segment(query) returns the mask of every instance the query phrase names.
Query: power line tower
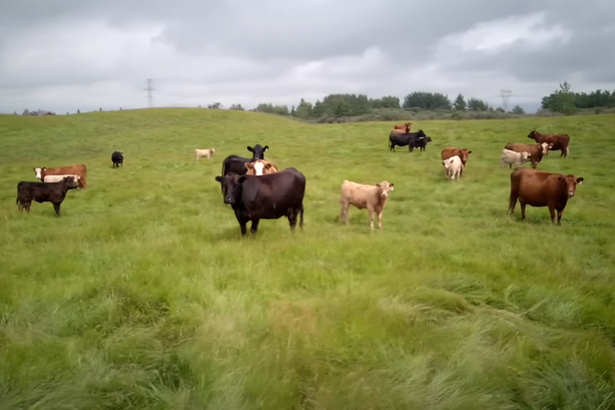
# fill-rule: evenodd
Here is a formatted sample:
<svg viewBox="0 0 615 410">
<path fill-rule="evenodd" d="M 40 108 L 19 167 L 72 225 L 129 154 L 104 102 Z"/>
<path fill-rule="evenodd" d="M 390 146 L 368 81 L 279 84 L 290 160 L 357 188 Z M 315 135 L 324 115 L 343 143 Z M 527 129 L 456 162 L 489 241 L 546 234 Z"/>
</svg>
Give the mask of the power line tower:
<svg viewBox="0 0 615 410">
<path fill-rule="evenodd" d="M 153 85 L 153 79 L 149 78 L 146 81 L 146 86 L 145 90 L 147 91 L 148 95 L 147 94 L 148 102 L 148 107 L 151 108 L 153 107 L 153 96 L 152 94 L 154 90 Z"/>
<path fill-rule="evenodd" d="M 502 99 L 503 103 L 503 108 L 505 112 L 508 112 L 508 101 L 509 99 L 512 95 L 512 91 L 510 90 L 506 90 L 502 89 L 501 91 L 500 89 L 500 95 Z"/>
</svg>

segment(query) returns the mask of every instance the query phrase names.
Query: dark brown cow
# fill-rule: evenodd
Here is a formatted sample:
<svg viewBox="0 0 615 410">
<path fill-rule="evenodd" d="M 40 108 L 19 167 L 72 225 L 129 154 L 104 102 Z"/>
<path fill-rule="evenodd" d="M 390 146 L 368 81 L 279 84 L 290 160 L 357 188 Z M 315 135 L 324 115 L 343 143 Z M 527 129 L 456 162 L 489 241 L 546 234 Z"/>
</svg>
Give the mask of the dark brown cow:
<svg viewBox="0 0 615 410">
<path fill-rule="evenodd" d="M 47 183 L 24 181 L 19 182 L 17 188 L 18 194 L 16 199 L 16 203 L 20 212 L 24 210 L 29 214 L 32 201 L 40 203 L 47 202 L 51 202 L 58 217 L 60 216 L 60 208 L 62 203 L 65 198 L 68 191 L 77 188 L 77 183 L 72 176 L 62 178 L 61 182 Z"/>
<path fill-rule="evenodd" d="M 530 161 L 533 169 L 537 169 L 537 164 L 542 161 L 543 156 L 548 154 L 548 145 L 538 144 L 528 144 L 512 143 L 508 142 L 504 148 L 510 150 L 517 152 L 526 152 L 530 153 Z"/>
<path fill-rule="evenodd" d="M 409 133 L 411 129 L 412 123 L 408 123 L 410 122 L 403 124 L 398 124 L 394 125 L 394 130 L 404 130 L 404 133 Z"/>
<path fill-rule="evenodd" d="M 463 167 L 460 173 L 461 177 L 465 169 L 468 158 L 472 151 L 465 148 L 462 149 L 454 147 L 444 147 L 441 152 L 441 160 L 446 160 L 455 156 L 459 156 L 462 162 Z"/>
<path fill-rule="evenodd" d="M 567 203 L 575 194 L 577 185 L 583 182 L 585 178 L 575 176 L 571 174 L 565 175 L 558 173 L 553 173 L 525 168 L 519 168 L 511 173 L 511 190 L 509 202 L 509 213 L 513 213 L 517 201 L 518 199 L 521 206 L 522 220 L 525 220 L 525 208 L 527 204 L 534 207 L 541 207 L 548 206 L 552 223 L 555 223 L 555 210 L 557 210 L 557 225 L 561 225 L 561 221 L 562 215 Z"/>
<path fill-rule="evenodd" d="M 562 151 L 560 157 L 564 156 L 566 158 L 569 152 L 569 148 L 570 136 L 566 134 L 542 134 L 534 129 L 527 137 L 534 140 L 538 143 L 547 143 L 552 144 L 549 149 L 554 151 L 558 150 Z"/>
<path fill-rule="evenodd" d="M 78 175 L 79 177 L 77 183 L 80 188 L 87 189 L 87 170 L 85 164 L 78 164 L 56 168 L 48 168 L 44 167 L 40 168 L 34 168 L 35 175 L 38 180 L 44 181 L 46 175 Z"/>
</svg>

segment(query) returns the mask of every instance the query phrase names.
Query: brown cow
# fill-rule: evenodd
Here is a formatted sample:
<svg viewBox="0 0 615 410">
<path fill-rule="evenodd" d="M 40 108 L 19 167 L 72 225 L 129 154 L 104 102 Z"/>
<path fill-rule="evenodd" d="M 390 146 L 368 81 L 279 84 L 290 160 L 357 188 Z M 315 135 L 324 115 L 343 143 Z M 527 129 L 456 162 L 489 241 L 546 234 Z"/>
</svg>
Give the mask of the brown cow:
<svg viewBox="0 0 615 410">
<path fill-rule="evenodd" d="M 361 210 L 367 208 L 369 215 L 371 230 L 374 230 L 374 213 L 378 214 L 379 224 L 379 229 L 382 230 L 382 220 L 383 212 L 386 206 L 389 192 L 394 190 L 394 184 L 384 181 L 374 185 L 365 185 L 346 180 L 343 180 L 341 187 L 341 193 L 340 202 L 341 206 L 340 221 L 344 221 L 348 225 L 348 209 L 351 204 Z"/>
<path fill-rule="evenodd" d="M 527 137 L 534 140 L 538 143 L 547 143 L 551 144 L 548 150 L 560 150 L 561 152 L 560 157 L 564 156 L 566 158 L 569 152 L 569 148 L 570 136 L 567 134 L 542 134 L 535 130 L 533 130 Z"/>
<path fill-rule="evenodd" d="M 399 129 L 404 130 L 404 133 L 409 133 L 411 129 L 412 123 L 408 123 L 410 122 L 403 124 L 398 124 L 394 125 L 394 131 Z"/>
<path fill-rule="evenodd" d="M 527 204 L 534 207 L 541 207 L 548 206 L 552 223 L 555 223 L 555 210 L 557 210 L 557 225 L 561 225 L 561 218 L 568 200 L 572 198 L 575 194 L 577 185 L 583 182 L 585 178 L 575 176 L 571 174 L 565 175 L 558 173 L 553 173 L 525 168 L 518 168 L 511 173 L 511 190 L 509 204 L 509 210 L 512 215 L 518 198 L 521 207 L 522 220 L 525 220 L 525 208 Z"/>
<path fill-rule="evenodd" d="M 37 179 L 43 181 L 46 175 L 64 175 L 62 174 L 72 175 L 74 174 L 79 176 L 77 183 L 80 188 L 87 189 L 87 170 L 85 164 L 77 164 L 68 166 L 56 168 L 48 168 L 44 167 L 38 168 L 34 168 L 35 175 Z"/>
<path fill-rule="evenodd" d="M 454 156 L 458 156 L 461 160 L 463 166 L 459 176 L 462 176 L 463 172 L 465 169 L 468 158 L 472 151 L 465 148 L 462 149 L 454 147 L 444 147 L 441 152 L 441 160 L 443 161 L 448 159 Z"/>
<path fill-rule="evenodd" d="M 508 142 L 504 148 L 512 151 L 519 152 L 527 152 L 531 155 L 529 159 L 531 163 L 533 169 L 537 169 L 537 164 L 541 161 L 544 155 L 548 155 L 548 151 L 549 145 L 545 143 L 541 144 L 528 144 L 512 143 Z"/>
<path fill-rule="evenodd" d="M 268 161 L 264 160 L 258 160 L 251 162 L 246 162 L 245 166 L 247 170 L 246 175 L 254 175 L 258 176 L 270 174 L 274 173 L 279 172 L 278 168 L 272 163 Z"/>
</svg>

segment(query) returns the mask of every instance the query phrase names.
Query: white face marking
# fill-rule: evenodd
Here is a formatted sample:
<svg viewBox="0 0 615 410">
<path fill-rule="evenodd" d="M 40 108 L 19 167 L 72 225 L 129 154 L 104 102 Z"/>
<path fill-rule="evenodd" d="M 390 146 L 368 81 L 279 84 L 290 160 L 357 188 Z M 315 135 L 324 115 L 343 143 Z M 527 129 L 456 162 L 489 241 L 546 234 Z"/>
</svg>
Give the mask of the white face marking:
<svg viewBox="0 0 615 410">
<path fill-rule="evenodd" d="M 254 165 L 255 175 L 257 175 L 258 176 L 263 175 L 264 164 L 261 162 L 255 162 Z"/>
<path fill-rule="evenodd" d="M 41 178 L 41 168 L 35 168 L 36 178 L 40 180 Z"/>
</svg>

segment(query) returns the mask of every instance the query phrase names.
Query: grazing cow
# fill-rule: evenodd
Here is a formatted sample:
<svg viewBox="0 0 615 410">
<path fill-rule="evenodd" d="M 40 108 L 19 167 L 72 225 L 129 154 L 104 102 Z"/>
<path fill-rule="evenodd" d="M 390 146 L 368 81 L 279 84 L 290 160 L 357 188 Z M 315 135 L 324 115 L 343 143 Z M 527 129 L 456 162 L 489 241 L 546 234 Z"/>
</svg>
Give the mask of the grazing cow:
<svg viewBox="0 0 615 410">
<path fill-rule="evenodd" d="M 73 177 L 76 182 L 80 179 L 79 175 L 73 174 L 68 174 L 64 175 L 46 175 L 43 180 L 42 182 L 50 183 L 63 181 L 62 180 L 66 177 Z"/>
<path fill-rule="evenodd" d="M 123 160 L 124 160 L 122 152 L 114 151 L 112 154 L 111 158 L 113 165 L 114 169 L 115 167 L 119 167 L 121 164 L 123 167 Z"/>
<path fill-rule="evenodd" d="M 445 159 L 447 160 L 441 160 L 443 165 L 445 174 L 447 178 L 450 182 L 454 181 L 456 176 L 458 182 L 462 173 L 464 166 L 459 156 L 455 154 L 455 156 Z"/>
<path fill-rule="evenodd" d="M 348 224 L 348 214 L 349 206 L 352 205 L 361 210 L 367 208 L 369 216 L 371 230 L 374 230 L 374 212 L 378 217 L 380 231 L 382 228 L 382 222 L 383 212 L 387 203 L 389 192 L 394 190 L 394 184 L 384 181 L 374 185 L 366 185 L 360 184 L 347 180 L 343 180 L 341 187 L 341 194 L 340 201 L 341 207 L 340 220 Z"/>
<path fill-rule="evenodd" d="M 209 149 L 197 149 L 195 150 L 196 154 L 196 162 L 199 162 L 201 157 L 204 157 L 208 159 L 212 159 L 211 158 L 215 152 L 215 148 L 211 148 Z"/>
<path fill-rule="evenodd" d="M 17 196 L 16 203 L 20 212 L 25 209 L 28 214 L 30 211 L 31 203 L 33 200 L 40 203 L 49 202 L 53 204 L 56 216 L 60 217 L 60 207 L 69 189 L 76 189 L 78 186 L 74 178 L 69 176 L 64 178 L 59 182 L 50 183 L 22 181 L 17 184 Z"/>
<path fill-rule="evenodd" d="M 535 130 L 533 130 L 527 137 L 534 140 L 538 143 L 546 143 L 550 144 L 549 149 L 554 151 L 559 150 L 561 151 L 560 157 L 562 156 L 567 157 L 569 153 L 569 148 L 570 136 L 567 134 L 542 134 Z"/>
<path fill-rule="evenodd" d="M 253 235 L 257 233 L 258 226 L 260 219 L 278 219 L 285 216 L 289 221 L 291 232 L 293 232 L 297 223 L 297 217 L 300 216 L 300 227 L 303 228 L 303 216 L 304 212 L 303 201 L 305 192 L 306 180 L 304 175 L 296 169 L 291 167 L 275 173 L 260 176 L 240 175 L 233 173 L 222 176 L 216 176 L 215 180 L 220 183 L 223 191 L 225 204 L 230 204 L 240 225 L 242 236 L 247 234 L 247 222 L 252 221 L 250 230 Z"/>
<path fill-rule="evenodd" d="M 235 155 L 231 155 L 226 158 L 223 162 L 222 173 L 223 176 L 228 174 L 232 172 L 237 174 L 242 175 L 246 174 L 247 170 L 244 164 L 248 162 L 252 162 L 256 160 L 264 160 L 264 153 L 268 150 L 268 146 L 262 147 L 259 143 L 253 147 L 248 146 L 247 149 L 253 153 L 252 159 L 247 158 Z"/>
<path fill-rule="evenodd" d="M 557 210 L 557 225 L 561 225 L 561 221 L 562 215 L 567 203 L 575 194 L 577 185 L 583 182 L 585 178 L 575 176 L 571 174 L 565 175 L 561 174 L 535 170 L 527 168 L 518 168 L 511 173 L 511 190 L 509 202 L 509 211 L 512 215 L 518 199 L 521 206 L 522 220 L 525 220 L 525 208 L 527 204 L 534 207 L 542 207 L 547 206 L 549 210 L 552 223 L 555 223 L 555 210 Z"/>
<path fill-rule="evenodd" d="M 278 168 L 272 163 L 268 161 L 264 160 L 257 160 L 253 162 L 248 162 L 244 164 L 247 170 L 246 175 L 254 175 L 259 176 L 279 172 Z"/>
<path fill-rule="evenodd" d="M 419 132 L 402 134 L 398 132 L 394 131 L 391 132 L 389 138 L 389 147 L 390 151 L 395 151 L 395 146 L 404 146 L 409 145 L 411 140 L 422 138 L 426 138 L 427 136 L 422 129 L 418 131 Z"/>
<path fill-rule="evenodd" d="M 518 152 L 507 149 L 503 149 L 500 159 L 501 166 L 509 165 L 509 169 L 512 168 L 512 165 L 516 165 L 516 167 L 520 167 L 526 162 L 530 161 L 531 153 L 526 151 L 522 152 Z"/>
<path fill-rule="evenodd" d="M 466 166 L 468 158 L 472 151 L 465 148 L 462 149 L 454 147 L 445 147 L 441 152 L 441 159 L 444 160 L 448 159 L 454 156 L 459 156 L 463 166 L 460 172 L 460 177 L 462 176 Z"/>
<path fill-rule="evenodd" d="M 529 158 L 532 165 L 532 168 L 536 169 L 538 164 L 542 159 L 544 155 L 547 155 L 549 146 L 547 143 L 539 144 L 528 144 L 510 143 L 510 142 L 506 144 L 505 149 L 517 152 L 527 152 L 531 155 Z"/>
<path fill-rule="evenodd" d="M 403 124 L 397 124 L 393 126 L 394 130 L 403 130 L 404 133 L 409 133 L 411 129 L 412 123 L 408 123 L 410 122 Z"/>
<path fill-rule="evenodd" d="M 425 151 L 427 143 L 434 141 L 428 136 L 424 137 L 426 138 L 412 139 L 409 142 L 409 146 L 410 152 L 412 152 L 414 148 L 420 148 L 420 151 Z"/>
<path fill-rule="evenodd" d="M 43 181 L 46 175 L 79 175 L 79 180 L 77 181 L 79 188 L 87 189 L 87 170 L 85 164 L 76 164 L 74 165 L 67 166 L 56 168 L 45 168 L 47 167 L 34 168 L 35 175 L 37 179 Z"/>
</svg>

